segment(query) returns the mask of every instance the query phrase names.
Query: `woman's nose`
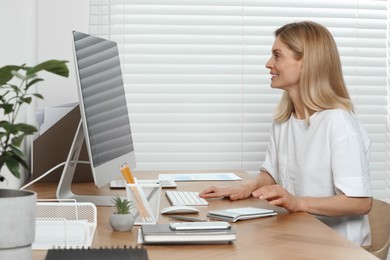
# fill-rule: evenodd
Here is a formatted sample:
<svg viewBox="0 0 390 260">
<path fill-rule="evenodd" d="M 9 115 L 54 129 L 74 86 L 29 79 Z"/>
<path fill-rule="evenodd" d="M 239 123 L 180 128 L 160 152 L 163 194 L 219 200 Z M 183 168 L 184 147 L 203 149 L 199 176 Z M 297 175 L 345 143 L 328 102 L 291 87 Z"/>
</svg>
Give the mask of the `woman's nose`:
<svg viewBox="0 0 390 260">
<path fill-rule="evenodd" d="M 273 63 L 272 65 L 271 60 L 270 58 L 265 65 L 266 68 L 271 69 L 269 68 L 273 67 Z"/>
</svg>

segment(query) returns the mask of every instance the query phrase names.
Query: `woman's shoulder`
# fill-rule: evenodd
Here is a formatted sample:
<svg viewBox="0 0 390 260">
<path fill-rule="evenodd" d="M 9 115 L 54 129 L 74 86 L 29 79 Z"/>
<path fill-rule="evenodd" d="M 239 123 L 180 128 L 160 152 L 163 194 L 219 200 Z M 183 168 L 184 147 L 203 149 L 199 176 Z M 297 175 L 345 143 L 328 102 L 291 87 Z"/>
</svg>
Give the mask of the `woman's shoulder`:
<svg viewBox="0 0 390 260">
<path fill-rule="evenodd" d="M 357 134 L 367 135 L 362 124 L 357 118 L 354 113 L 341 109 L 330 109 L 319 112 L 315 119 L 313 121 L 313 125 L 317 125 L 317 127 L 324 127 L 330 131 L 334 133 L 345 134 L 354 134 L 359 133 Z"/>
<path fill-rule="evenodd" d="M 341 140 L 341 138 L 349 136 L 358 136 L 365 146 L 368 152 L 371 142 L 369 136 L 362 123 L 358 119 L 353 112 L 351 112 L 341 109 L 331 109 L 318 112 L 316 123 L 317 128 L 326 129 L 326 132 L 330 134 L 333 138 L 333 140 Z"/>
<path fill-rule="evenodd" d="M 319 121 L 332 123 L 339 124 L 352 123 L 356 121 L 355 115 L 351 111 L 347 111 L 342 109 L 328 109 L 315 113 L 311 119 L 311 121 Z"/>
</svg>

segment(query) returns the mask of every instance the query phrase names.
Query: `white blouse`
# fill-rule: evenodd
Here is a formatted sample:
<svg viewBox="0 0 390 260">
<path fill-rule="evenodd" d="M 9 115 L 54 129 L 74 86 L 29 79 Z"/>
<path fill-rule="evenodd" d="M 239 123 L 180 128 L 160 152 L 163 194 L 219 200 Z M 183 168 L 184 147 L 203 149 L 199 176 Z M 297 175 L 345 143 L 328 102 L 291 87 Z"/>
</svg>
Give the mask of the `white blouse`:
<svg viewBox="0 0 390 260">
<path fill-rule="evenodd" d="M 299 120 L 291 116 L 289 120 L 281 124 L 274 122 L 272 129 L 265 160 L 261 168 L 269 173 L 275 181 L 296 196 L 322 197 L 331 196 L 342 193 L 350 197 L 373 197 L 370 183 L 369 168 L 370 141 L 366 132 L 352 113 L 339 109 L 333 109 L 314 113 L 310 119 L 310 127 L 303 120 Z M 370 230 L 367 216 L 355 216 L 335 217 L 315 216 L 352 241 L 361 245 L 370 245 Z"/>
</svg>

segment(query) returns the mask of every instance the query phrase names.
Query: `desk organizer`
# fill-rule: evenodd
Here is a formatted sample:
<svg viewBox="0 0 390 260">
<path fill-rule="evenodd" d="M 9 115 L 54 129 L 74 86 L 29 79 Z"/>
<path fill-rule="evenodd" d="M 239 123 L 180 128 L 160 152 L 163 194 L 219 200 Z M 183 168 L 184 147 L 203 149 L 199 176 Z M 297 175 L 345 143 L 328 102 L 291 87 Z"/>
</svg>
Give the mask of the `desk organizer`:
<svg viewBox="0 0 390 260">
<path fill-rule="evenodd" d="M 128 200 L 134 202 L 137 210 L 133 213 L 136 217 L 134 225 L 156 224 L 158 220 L 160 204 L 161 190 L 161 183 L 157 180 L 141 180 L 134 184 L 126 184 L 126 188 L 127 196 Z"/>
<path fill-rule="evenodd" d="M 60 202 L 45 202 L 41 201 L 37 202 L 36 225 L 36 231 L 35 240 L 32 246 L 33 249 L 38 250 L 46 250 L 52 248 L 73 248 L 90 247 L 92 243 L 96 228 L 97 222 L 97 210 L 94 204 L 86 202 L 80 203 L 74 201 Z"/>
</svg>

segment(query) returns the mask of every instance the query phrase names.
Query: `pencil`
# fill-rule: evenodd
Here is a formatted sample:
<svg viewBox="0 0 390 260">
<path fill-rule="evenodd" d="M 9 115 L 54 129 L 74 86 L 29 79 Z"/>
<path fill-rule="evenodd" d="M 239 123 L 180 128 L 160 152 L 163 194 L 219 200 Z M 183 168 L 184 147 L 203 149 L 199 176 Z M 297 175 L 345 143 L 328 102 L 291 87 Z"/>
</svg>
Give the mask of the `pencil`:
<svg viewBox="0 0 390 260">
<path fill-rule="evenodd" d="M 154 187 L 152 191 L 151 191 L 147 197 L 147 201 L 150 201 L 155 193 L 161 188 L 159 187 Z M 135 216 L 136 219 L 138 215 L 138 212 Z M 152 220 L 153 222 L 153 219 Z"/>
<path fill-rule="evenodd" d="M 120 169 L 122 174 L 125 178 L 128 184 L 136 184 L 137 186 L 133 187 L 135 186 L 129 187 L 132 191 L 135 202 L 137 206 L 138 211 L 145 222 L 152 222 L 153 220 L 148 211 L 142 198 L 141 191 L 137 187 L 141 188 L 136 183 L 134 178 L 129 167 L 128 167 L 127 163 L 123 163 L 125 164 L 122 164 Z"/>
<path fill-rule="evenodd" d="M 128 167 L 127 163 L 125 163 L 121 165 L 121 172 L 125 179 L 126 179 L 127 183 L 134 184 L 135 182 L 134 178 L 129 167 Z"/>
<path fill-rule="evenodd" d="M 133 196 L 134 199 L 137 206 L 138 212 L 140 213 L 143 220 L 144 221 L 146 221 L 148 217 L 148 215 L 144 207 L 142 200 L 136 186 L 135 188 L 134 186 L 129 188 L 132 190 Z"/>
</svg>

